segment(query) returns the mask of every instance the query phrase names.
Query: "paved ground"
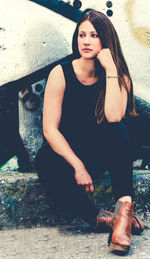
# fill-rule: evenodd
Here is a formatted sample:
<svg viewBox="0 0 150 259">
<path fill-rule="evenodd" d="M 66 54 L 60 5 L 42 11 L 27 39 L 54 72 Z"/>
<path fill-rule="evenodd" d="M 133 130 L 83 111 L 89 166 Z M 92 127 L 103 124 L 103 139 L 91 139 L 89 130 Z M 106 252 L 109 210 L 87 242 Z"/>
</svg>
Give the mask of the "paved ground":
<svg viewBox="0 0 150 259">
<path fill-rule="evenodd" d="M 114 259 L 123 257 L 118 255 L 113 254 L 107 244 L 108 237 L 108 233 L 103 233 L 97 234 L 89 232 L 87 228 L 75 225 L 77 226 L 68 226 L 41 228 L 6 230 L 0 232 L 0 257 L 1 259 L 5 258 L 10 259 L 16 258 L 17 259 L 79 259 L 105 259 L 110 258 Z M 124 258 L 141 259 L 150 259 L 150 230 L 148 226 L 140 236 L 132 236 L 132 247 L 128 255 L 122 256 L 124 257 Z"/>
<path fill-rule="evenodd" d="M 18 174 L 20 175 L 13 176 L 5 175 L 5 179 L 0 175 L 0 222 L 4 228 L 12 227 L 12 228 L 24 226 L 37 226 L 36 228 L 4 230 L 0 230 L 0 259 L 15 259 L 93 259 L 116 259 L 122 257 L 119 255 L 113 254 L 107 245 L 108 233 L 103 233 L 99 234 L 90 232 L 88 227 L 76 219 L 71 224 L 71 220 L 67 221 L 58 220 L 52 215 L 48 216 L 51 211 L 47 209 L 47 208 L 43 194 L 40 190 L 36 180 L 37 176 L 33 174 L 31 180 L 28 174 L 24 180 L 25 175 Z M 150 259 L 150 218 L 149 214 L 150 208 L 150 183 L 149 172 L 143 174 L 141 170 L 136 176 L 136 180 L 134 184 L 136 195 L 135 209 L 144 221 L 145 229 L 143 233 L 139 236 L 132 236 L 132 246 L 128 255 L 124 256 L 124 258 L 139 259 Z M 103 205 L 105 204 L 104 208 L 109 208 L 109 192 L 101 187 L 94 198 Z M 48 224 L 51 221 L 55 223 L 55 227 L 41 227 L 44 222 Z M 65 223 L 69 225 L 61 225 Z"/>
</svg>

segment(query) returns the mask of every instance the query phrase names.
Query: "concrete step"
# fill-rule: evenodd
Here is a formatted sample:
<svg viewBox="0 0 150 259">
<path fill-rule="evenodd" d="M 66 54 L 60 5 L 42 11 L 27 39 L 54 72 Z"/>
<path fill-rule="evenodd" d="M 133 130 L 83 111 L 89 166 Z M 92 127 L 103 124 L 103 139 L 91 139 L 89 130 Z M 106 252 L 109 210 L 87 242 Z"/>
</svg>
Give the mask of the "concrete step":
<svg viewBox="0 0 150 259">
<path fill-rule="evenodd" d="M 57 207 L 52 200 L 47 201 L 46 195 L 42 186 L 39 182 L 38 177 L 36 173 L 9 173 L 0 173 L 0 228 L 22 228 L 36 226 L 54 226 L 59 225 L 70 224 L 73 220 L 72 216 L 66 211 L 60 211 Z M 135 193 L 134 202 L 134 210 L 136 214 L 140 216 L 145 223 L 147 227 L 150 227 L 150 170 L 134 170 L 133 178 L 134 180 L 134 189 Z M 89 198 L 101 209 L 105 209 L 113 211 L 114 200 L 110 184 L 110 180 L 107 172 L 104 179 L 95 182 L 96 191 Z"/>
</svg>

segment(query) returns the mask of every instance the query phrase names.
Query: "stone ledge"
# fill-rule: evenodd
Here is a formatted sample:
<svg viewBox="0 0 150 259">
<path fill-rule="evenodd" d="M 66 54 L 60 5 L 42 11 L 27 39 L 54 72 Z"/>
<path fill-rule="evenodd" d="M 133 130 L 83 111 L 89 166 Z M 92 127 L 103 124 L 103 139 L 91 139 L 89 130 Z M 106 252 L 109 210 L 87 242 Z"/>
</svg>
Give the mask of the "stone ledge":
<svg viewBox="0 0 150 259">
<path fill-rule="evenodd" d="M 20 228 L 36 226 L 53 226 L 63 224 L 69 224 L 73 219 L 69 213 L 65 211 L 61 211 L 57 208 L 52 200 L 47 201 L 42 185 L 39 183 L 38 178 L 36 173 L 14 173 L 1 173 L 0 176 L 0 225 L 1 229 L 6 228 Z M 135 207 L 134 206 L 135 213 L 139 215 L 141 219 L 145 221 L 147 226 L 150 227 L 150 215 L 150 170 L 134 170 Z M 114 206 L 114 198 L 113 198 L 108 175 L 106 175 L 103 180 L 95 183 L 95 192 L 90 198 L 96 205 L 102 209 L 112 210 L 112 203 Z"/>
</svg>

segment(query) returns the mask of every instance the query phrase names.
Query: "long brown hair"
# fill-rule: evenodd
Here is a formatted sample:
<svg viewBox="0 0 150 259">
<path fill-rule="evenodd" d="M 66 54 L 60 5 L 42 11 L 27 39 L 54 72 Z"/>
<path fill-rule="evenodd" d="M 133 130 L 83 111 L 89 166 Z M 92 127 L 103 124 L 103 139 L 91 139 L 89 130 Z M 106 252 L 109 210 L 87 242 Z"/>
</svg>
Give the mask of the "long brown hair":
<svg viewBox="0 0 150 259">
<path fill-rule="evenodd" d="M 84 12 L 78 22 L 73 36 L 72 46 L 74 58 L 79 58 L 80 54 L 78 48 L 78 35 L 79 27 L 83 22 L 87 20 L 91 22 L 100 38 L 102 44 L 102 48 L 109 48 L 111 52 L 113 59 L 117 69 L 119 81 L 120 90 L 122 85 L 127 90 L 128 96 L 128 101 L 127 106 L 126 113 L 131 116 L 136 116 L 134 96 L 133 95 L 133 85 L 131 77 L 124 57 L 121 48 L 118 36 L 115 29 L 113 25 L 106 15 L 98 11 L 92 9 L 88 9 L 90 10 Z M 106 88 L 106 75 L 105 71 L 96 58 L 95 59 L 95 75 L 99 76 L 100 79 L 99 94 L 95 109 L 95 115 L 97 119 L 97 123 L 99 124 L 103 121 L 105 117 L 104 112 L 105 94 Z M 125 79 L 125 75 L 129 79 L 130 83 L 130 92 L 127 86 L 127 83 Z"/>
</svg>

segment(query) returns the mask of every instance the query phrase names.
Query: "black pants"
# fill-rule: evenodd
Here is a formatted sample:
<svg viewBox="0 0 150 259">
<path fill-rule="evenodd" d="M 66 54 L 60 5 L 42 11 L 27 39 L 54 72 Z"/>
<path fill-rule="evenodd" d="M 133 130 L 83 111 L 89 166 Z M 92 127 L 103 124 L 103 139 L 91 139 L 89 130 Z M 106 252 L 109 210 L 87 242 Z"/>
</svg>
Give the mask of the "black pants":
<svg viewBox="0 0 150 259">
<path fill-rule="evenodd" d="M 86 140 L 83 145 L 80 146 L 80 150 L 76 151 L 92 178 L 100 176 L 102 172 L 108 170 L 110 175 L 113 193 L 116 199 L 127 195 L 132 196 L 133 192 L 132 157 L 130 140 L 126 126 L 121 122 L 105 123 L 97 128 L 97 133 Z M 90 202 L 87 194 L 82 187 L 77 184 L 74 177 L 74 170 L 71 165 L 67 163 L 65 159 L 52 150 L 49 144 L 45 144 L 39 151 L 36 157 L 35 162 L 40 181 L 44 184 L 48 195 L 52 195 L 58 205 L 71 209 L 69 210 L 76 216 L 82 217 L 88 222 L 98 215 L 98 210 L 94 204 Z"/>
</svg>

